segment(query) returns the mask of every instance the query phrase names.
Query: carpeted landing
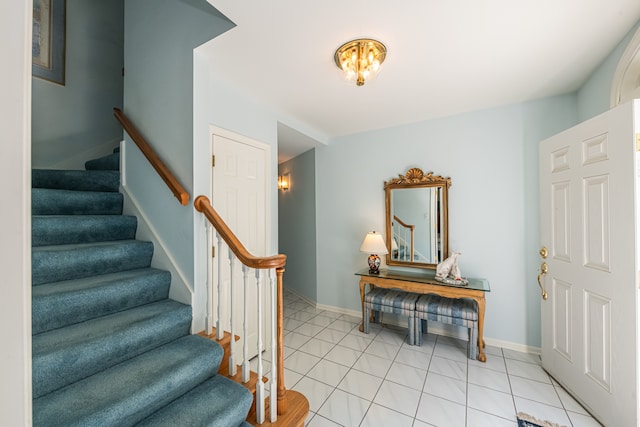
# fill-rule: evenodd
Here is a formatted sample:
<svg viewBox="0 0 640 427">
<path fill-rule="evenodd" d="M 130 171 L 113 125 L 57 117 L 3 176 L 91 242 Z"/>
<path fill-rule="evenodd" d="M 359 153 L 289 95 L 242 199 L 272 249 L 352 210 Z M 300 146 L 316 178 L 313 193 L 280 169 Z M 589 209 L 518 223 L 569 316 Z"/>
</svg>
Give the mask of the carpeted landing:
<svg viewBox="0 0 640 427">
<path fill-rule="evenodd" d="M 122 215 L 123 196 L 119 191 L 119 157 L 117 153 L 87 162 L 85 171 L 32 170 L 32 284 L 33 426 L 242 426 L 252 403 L 252 395 L 247 389 L 217 374 L 223 352 L 218 344 L 200 336 L 189 334 L 192 317 L 191 307 L 169 299 L 170 273 L 150 267 L 153 254 L 153 243 L 135 240 L 137 218 Z"/>
</svg>

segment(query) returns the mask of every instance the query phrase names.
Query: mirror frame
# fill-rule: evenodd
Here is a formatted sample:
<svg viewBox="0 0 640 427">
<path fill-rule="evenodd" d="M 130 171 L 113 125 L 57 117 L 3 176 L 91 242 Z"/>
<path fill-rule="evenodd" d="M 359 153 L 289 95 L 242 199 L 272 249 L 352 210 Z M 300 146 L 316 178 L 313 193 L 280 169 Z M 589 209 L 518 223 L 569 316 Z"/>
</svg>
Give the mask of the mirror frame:
<svg viewBox="0 0 640 427">
<path fill-rule="evenodd" d="M 448 230 L 448 189 L 451 185 L 451 178 L 447 177 L 437 176 L 430 172 L 425 175 L 423 171 L 419 168 L 410 168 L 405 175 L 400 175 L 396 178 L 384 182 L 386 213 L 386 243 L 388 252 L 386 260 L 388 266 L 398 266 L 428 269 L 436 269 L 437 264 L 396 260 L 392 259 L 392 232 L 391 191 L 395 189 L 424 188 L 429 188 L 438 187 L 442 188 L 442 210 L 441 214 L 442 228 L 442 260 L 446 259 L 449 253 Z"/>
</svg>

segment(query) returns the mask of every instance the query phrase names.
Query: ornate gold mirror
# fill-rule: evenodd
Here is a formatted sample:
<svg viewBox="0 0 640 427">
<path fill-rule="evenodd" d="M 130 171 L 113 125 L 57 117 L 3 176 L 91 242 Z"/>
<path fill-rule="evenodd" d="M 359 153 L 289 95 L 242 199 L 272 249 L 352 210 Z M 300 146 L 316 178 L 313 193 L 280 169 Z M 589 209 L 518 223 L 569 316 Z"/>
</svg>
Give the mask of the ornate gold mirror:
<svg viewBox="0 0 640 427">
<path fill-rule="evenodd" d="M 433 269 L 448 256 L 448 189 L 451 184 L 451 179 L 437 176 L 432 173 L 425 174 L 420 168 L 410 168 L 407 173 L 384 183 L 386 206 L 386 242 L 388 250 L 387 261 L 388 265 Z"/>
</svg>

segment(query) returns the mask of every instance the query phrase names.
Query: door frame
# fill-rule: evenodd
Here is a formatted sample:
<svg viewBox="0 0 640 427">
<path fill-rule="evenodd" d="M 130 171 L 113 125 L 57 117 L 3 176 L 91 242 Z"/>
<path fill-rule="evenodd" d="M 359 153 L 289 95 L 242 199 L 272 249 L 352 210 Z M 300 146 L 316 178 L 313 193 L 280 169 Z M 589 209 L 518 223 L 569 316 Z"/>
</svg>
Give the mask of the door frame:
<svg viewBox="0 0 640 427">
<path fill-rule="evenodd" d="M 637 80 L 640 73 L 640 26 L 630 41 L 618 63 L 613 79 L 610 97 L 610 108 L 613 108 L 620 104 L 624 103 L 636 97 L 640 97 L 640 88 L 637 87 Z"/>
</svg>

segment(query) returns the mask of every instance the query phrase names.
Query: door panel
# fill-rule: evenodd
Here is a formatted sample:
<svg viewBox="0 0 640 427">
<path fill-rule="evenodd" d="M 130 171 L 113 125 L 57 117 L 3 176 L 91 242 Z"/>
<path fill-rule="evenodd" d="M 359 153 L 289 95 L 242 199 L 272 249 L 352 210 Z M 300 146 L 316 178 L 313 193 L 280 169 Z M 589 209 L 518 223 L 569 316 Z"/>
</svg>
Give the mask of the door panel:
<svg viewBox="0 0 640 427">
<path fill-rule="evenodd" d="M 553 212 L 552 223 L 552 254 L 555 259 L 567 261 L 571 261 L 571 248 L 570 243 L 571 239 L 570 230 L 571 206 L 570 202 L 571 198 L 570 185 L 570 181 L 566 181 L 552 184 L 553 204 L 552 208 Z"/>
<path fill-rule="evenodd" d="M 585 230 L 584 234 L 585 240 L 584 250 L 585 266 L 605 271 L 610 271 L 609 258 L 609 250 L 611 243 L 610 238 L 609 207 L 609 175 L 590 177 L 584 179 L 584 196 L 585 204 L 584 208 Z"/>
<path fill-rule="evenodd" d="M 542 353 L 543 367 L 596 417 L 607 426 L 637 426 L 637 285 L 636 244 L 637 240 L 636 217 L 636 162 L 634 113 L 637 109 L 634 103 L 621 106 L 540 143 L 540 205 L 541 245 L 551 249 L 541 273 L 541 285 L 549 290 L 549 299 L 541 301 L 542 315 Z"/>
<path fill-rule="evenodd" d="M 586 375 L 590 377 L 593 381 L 603 387 L 606 391 L 610 392 L 611 388 L 610 380 L 611 378 L 611 347 L 610 343 L 611 327 L 611 300 L 593 294 L 589 292 L 585 292 L 585 338 L 586 358 L 585 369 Z"/>
<path fill-rule="evenodd" d="M 554 278 L 551 295 L 552 295 L 551 301 L 553 305 L 553 320 L 554 350 L 571 362 L 572 357 L 571 346 L 572 341 L 571 320 L 572 316 L 571 291 L 571 284 Z"/>
</svg>

